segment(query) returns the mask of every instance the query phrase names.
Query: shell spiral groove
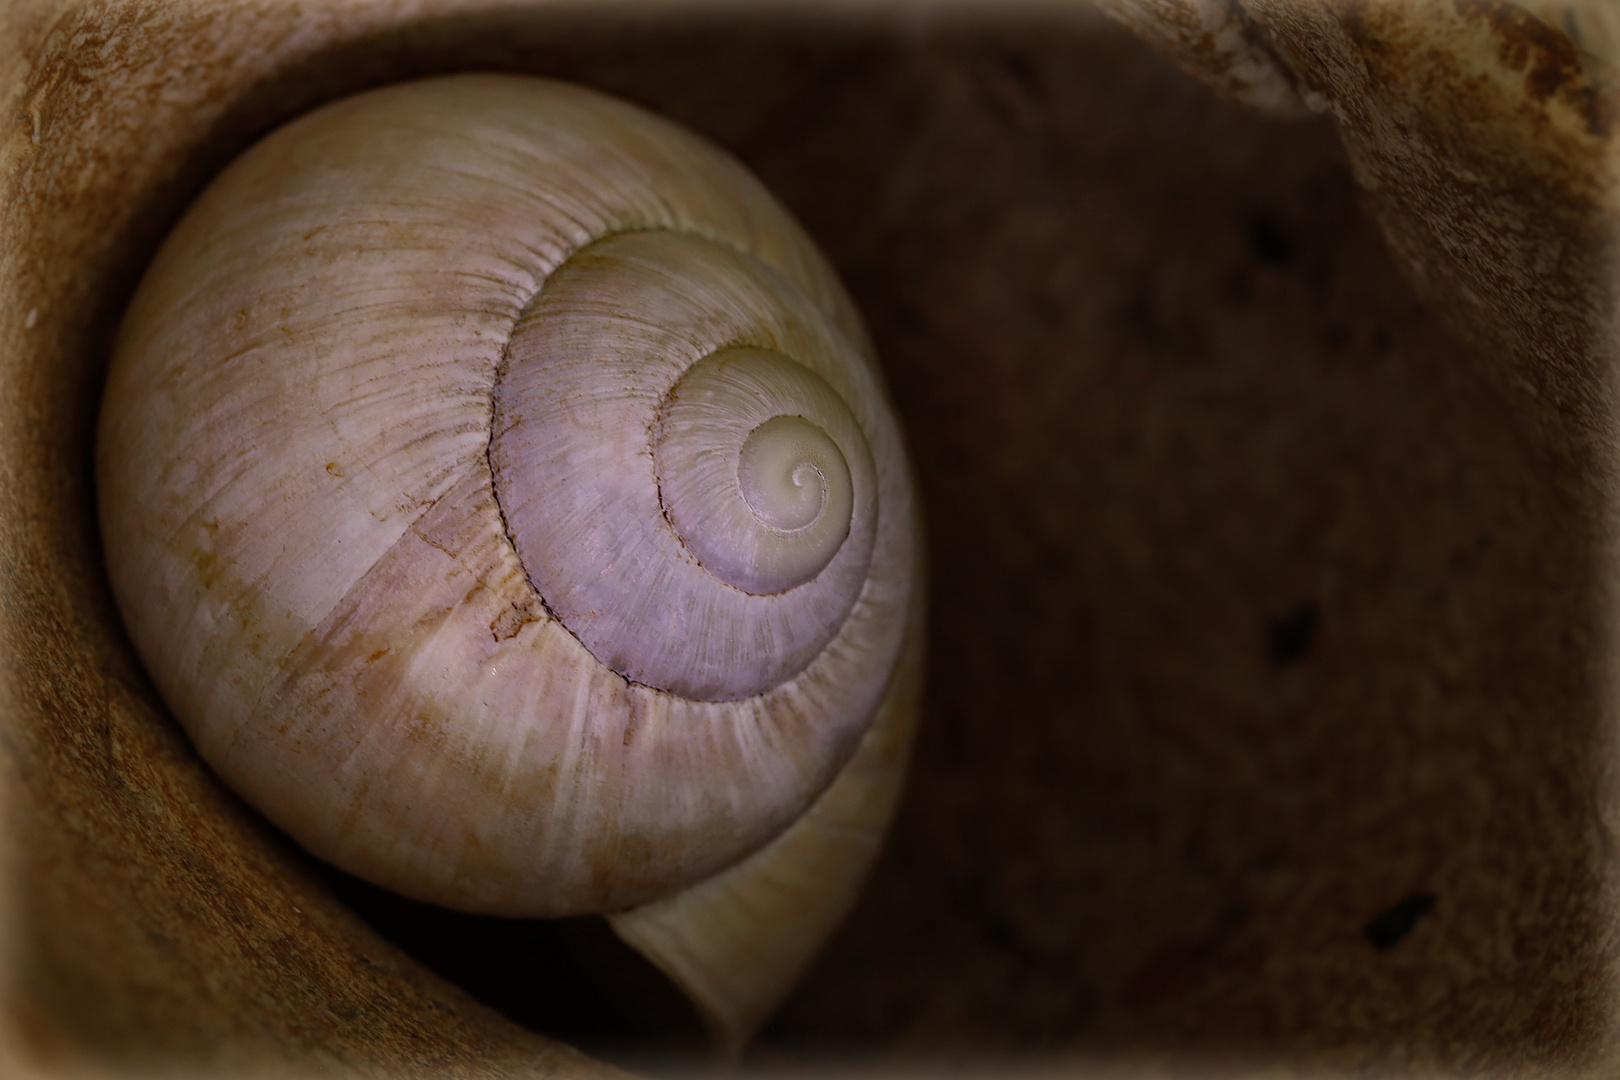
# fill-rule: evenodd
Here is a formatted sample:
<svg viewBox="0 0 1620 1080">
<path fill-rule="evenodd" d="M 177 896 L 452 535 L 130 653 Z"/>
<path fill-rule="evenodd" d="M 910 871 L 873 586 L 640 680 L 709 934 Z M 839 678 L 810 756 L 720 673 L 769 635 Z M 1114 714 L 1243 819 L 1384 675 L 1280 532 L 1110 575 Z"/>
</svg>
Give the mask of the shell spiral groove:
<svg viewBox="0 0 1620 1080">
<path fill-rule="evenodd" d="M 917 604 L 915 511 L 902 444 L 854 308 L 809 239 L 738 164 L 677 127 L 589 90 L 513 76 L 452 76 L 382 89 L 326 106 L 273 133 L 224 170 L 172 232 L 130 305 L 109 373 L 96 465 L 109 572 L 126 624 L 161 693 L 212 768 L 311 852 L 385 887 L 463 910 L 518 916 L 620 911 L 679 893 L 768 847 L 835 782 L 888 698 Z"/>
<path fill-rule="evenodd" d="M 805 668 L 843 625 L 866 579 L 880 517 L 875 469 L 860 425 L 829 378 L 853 396 L 874 391 L 842 374 L 861 366 L 839 334 L 800 304 L 793 288 L 750 258 L 688 234 L 656 231 L 622 234 L 597 242 L 554 271 L 515 329 L 495 393 L 490 455 L 496 492 L 518 555 L 547 606 L 601 662 L 633 682 L 696 700 L 733 701 L 763 694 Z M 795 501 L 793 472 L 803 470 L 818 480 L 805 508 Z M 606 293 L 614 298 L 609 311 L 591 300 Z"/>
</svg>

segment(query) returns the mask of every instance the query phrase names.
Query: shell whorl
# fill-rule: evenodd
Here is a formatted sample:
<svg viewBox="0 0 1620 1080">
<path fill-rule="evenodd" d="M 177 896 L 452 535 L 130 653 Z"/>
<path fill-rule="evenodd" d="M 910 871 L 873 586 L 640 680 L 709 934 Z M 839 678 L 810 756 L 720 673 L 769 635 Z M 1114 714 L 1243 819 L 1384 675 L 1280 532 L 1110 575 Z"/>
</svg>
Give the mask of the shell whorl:
<svg viewBox="0 0 1620 1080">
<path fill-rule="evenodd" d="M 617 910 L 666 895 L 734 863 L 781 831 L 834 779 L 876 708 L 901 645 L 913 582 L 913 511 L 903 450 L 852 306 L 804 234 L 736 163 L 680 129 L 592 91 L 515 76 L 459 76 L 392 87 L 333 104 L 278 130 L 226 170 L 175 229 L 137 292 L 114 353 L 97 456 L 103 525 L 115 595 L 156 683 L 208 762 L 244 796 L 313 852 L 390 888 L 462 909 L 529 916 Z"/>
<path fill-rule="evenodd" d="M 879 517 L 875 471 L 864 435 L 843 399 L 873 391 L 844 373 L 860 369 L 849 345 L 782 279 L 745 255 L 691 235 L 656 231 L 620 234 L 592 245 L 554 272 L 517 325 L 496 391 L 491 457 L 496 492 L 517 551 L 546 605 L 600 661 L 631 681 L 692 699 L 722 701 L 757 697 L 803 669 L 843 624 L 866 578 Z"/>
</svg>

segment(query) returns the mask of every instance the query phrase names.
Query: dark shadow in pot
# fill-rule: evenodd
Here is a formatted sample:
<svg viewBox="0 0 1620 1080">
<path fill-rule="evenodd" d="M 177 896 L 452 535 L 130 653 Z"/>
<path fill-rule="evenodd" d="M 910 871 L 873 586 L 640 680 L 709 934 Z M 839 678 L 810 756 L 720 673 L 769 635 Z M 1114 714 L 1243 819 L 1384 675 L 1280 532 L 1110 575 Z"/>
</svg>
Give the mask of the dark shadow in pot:
<svg viewBox="0 0 1620 1080">
<path fill-rule="evenodd" d="M 1086 14 L 998 14 L 802 19 L 781 11 L 607 17 L 555 7 L 437 21 L 332 49 L 243 99 L 158 194 L 100 278 L 76 354 L 100 358 L 141 265 L 188 197 L 250 138 L 314 102 L 371 84 L 437 71 L 492 67 L 573 78 L 652 107 L 711 136 L 754 168 L 823 243 L 867 315 L 909 436 L 928 513 L 932 606 L 929 705 L 898 827 L 858 909 L 747 1059 L 762 1069 L 854 1060 L 914 1065 L 1060 1057 L 1089 1061 L 1527 1069 L 1580 1062 L 1599 1048 L 1610 1002 L 1607 808 L 1596 482 L 1584 449 L 1496 363 L 1457 343 L 1413 298 L 1365 217 L 1331 127 L 1268 122 L 1219 103 L 1110 24 Z M 33 550 L 28 574 L 69 582 L 70 596 L 17 588 L 23 684 L 41 705 L 12 758 L 52 764 L 17 780 L 30 813 L 18 909 L 25 981 L 41 1014 L 70 1017 L 81 986 L 100 986 L 62 917 L 88 895 L 62 864 L 98 858 L 107 897 L 177 890 L 192 856 L 117 785 L 64 748 L 114 739 L 146 715 L 126 710 L 91 732 L 80 697 L 62 690 L 78 667 L 110 670 L 121 694 L 152 702 L 115 628 L 82 645 L 56 625 L 116 625 L 95 561 L 89 449 L 100 367 L 71 371 L 48 405 L 35 457 L 69 478 L 58 543 Z M 690 1046 L 691 1019 L 633 1021 L 578 966 L 603 933 L 578 927 L 574 951 L 531 925 L 513 946 L 489 922 L 431 915 L 331 874 L 329 884 L 404 950 L 520 1023 L 616 1055 L 634 1022 L 633 1059 Z M 152 1059 L 151 1032 L 103 1021 L 89 1035 L 104 1060 Z M 560 974 L 541 1005 L 513 989 L 538 964 Z M 68 809 L 100 801 L 111 808 L 94 831 L 66 826 Z M 212 912 L 232 905 L 228 882 L 186 896 Z M 126 878 L 111 853 L 137 848 L 147 869 Z M 289 960 L 256 958 L 272 994 Z M 171 739 L 169 768 L 198 768 Z"/>
</svg>

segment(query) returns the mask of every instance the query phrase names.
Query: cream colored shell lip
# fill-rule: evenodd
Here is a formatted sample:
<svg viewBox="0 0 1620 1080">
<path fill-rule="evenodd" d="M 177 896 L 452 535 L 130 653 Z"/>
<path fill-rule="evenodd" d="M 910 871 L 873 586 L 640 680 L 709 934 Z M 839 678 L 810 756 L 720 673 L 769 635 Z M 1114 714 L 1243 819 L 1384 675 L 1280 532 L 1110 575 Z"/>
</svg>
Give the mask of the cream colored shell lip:
<svg viewBox="0 0 1620 1080">
<path fill-rule="evenodd" d="M 804 234 L 739 165 L 682 130 L 593 91 L 519 77 L 465 76 L 390 87 L 332 104 L 279 130 L 227 168 L 175 228 L 134 298 L 116 348 L 100 430 L 99 489 L 112 583 L 132 634 L 161 690 L 205 757 L 228 782 L 318 856 L 408 895 L 483 913 L 548 915 L 621 909 L 669 894 L 754 852 L 805 809 L 853 752 L 899 652 L 910 589 L 911 502 L 900 441 L 850 303 Z M 729 652 L 777 657 L 826 575 L 777 596 L 753 596 L 721 582 L 682 608 L 644 604 L 616 625 L 645 639 L 604 645 L 596 626 L 697 566 L 677 549 L 650 570 L 629 532 L 666 540 L 646 444 L 660 402 L 698 359 L 739 345 L 770 352 L 835 390 L 855 420 L 846 457 L 864 460 L 851 535 L 830 562 L 832 599 L 810 613 L 813 653 L 744 679 L 737 694 L 714 667 Z M 491 435 L 497 388 L 539 371 L 540 382 Z M 552 367 L 508 352 L 518 326 L 555 339 Z M 762 607 L 752 641 L 726 640 L 732 607 Z M 670 655 L 697 654 L 709 665 L 695 684 L 669 679 Z M 575 528 L 526 567 L 520 550 L 557 523 Z M 551 441 L 564 414 L 588 437 L 560 447 Z M 566 560 L 592 591 L 570 590 Z M 538 476 L 535 500 L 512 494 Z M 519 460 L 538 441 L 544 461 Z"/>
</svg>

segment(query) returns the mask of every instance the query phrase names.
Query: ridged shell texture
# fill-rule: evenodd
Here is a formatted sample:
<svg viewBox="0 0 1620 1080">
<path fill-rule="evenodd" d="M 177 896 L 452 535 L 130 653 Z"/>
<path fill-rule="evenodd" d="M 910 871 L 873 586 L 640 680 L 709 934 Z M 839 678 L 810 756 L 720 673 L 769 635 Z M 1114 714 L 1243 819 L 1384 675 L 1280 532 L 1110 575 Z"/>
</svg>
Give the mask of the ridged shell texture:
<svg viewBox="0 0 1620 1080">
<path fill-rule="evenodd" d="M 525 916 L 620 910 L 677 892 L 760 849 L 805 810 L 847 762 L 886 690 L 915 590 L 913 506 L 901 443 L 856 313 L 827 265 L 787 214 L 729 157 L 669 123 L 587 89 L 511 76 L 458 76 L 388 87 L 326 106 L 273 133 L 222 172 L 168 237 L 134 298 L 115 349 L 100 430 L 98 480 L 110 575 L 132 636 L 163 696 L 215 771 L 300 843 L 343 868 L 409 895 L 468 910 Z"/>
</svg>

